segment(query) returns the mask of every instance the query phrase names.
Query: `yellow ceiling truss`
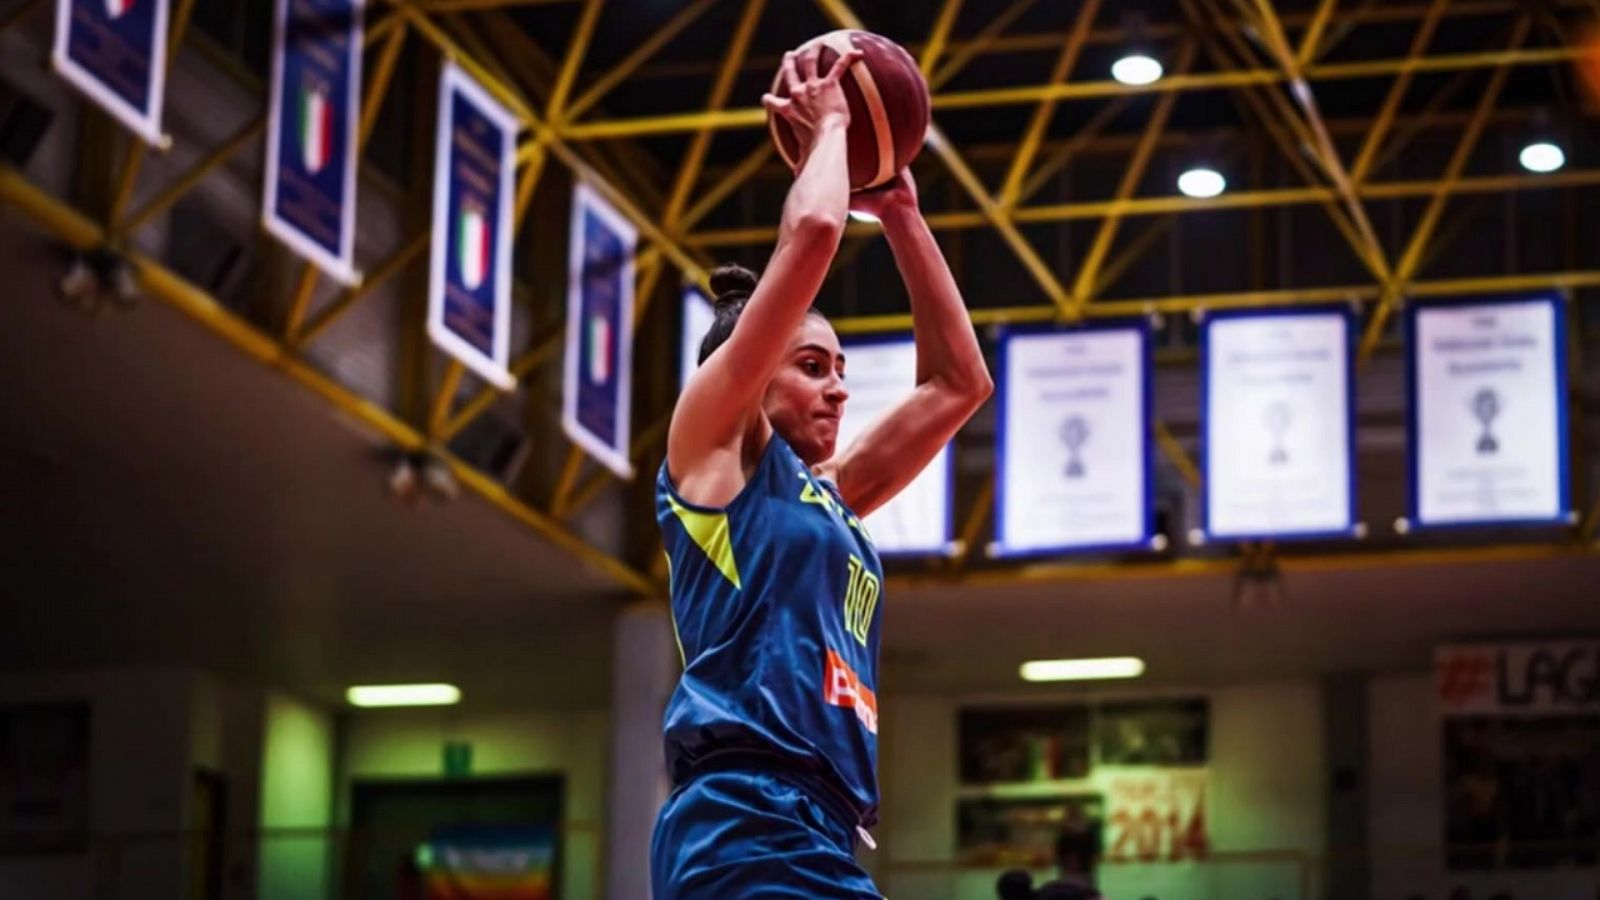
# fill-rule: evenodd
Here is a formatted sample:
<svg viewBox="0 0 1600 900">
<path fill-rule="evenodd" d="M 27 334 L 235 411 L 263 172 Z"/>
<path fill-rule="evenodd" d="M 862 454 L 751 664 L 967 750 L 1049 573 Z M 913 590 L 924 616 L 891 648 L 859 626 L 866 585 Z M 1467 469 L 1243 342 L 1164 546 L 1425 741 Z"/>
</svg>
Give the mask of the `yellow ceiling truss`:
<svg viewBox="0 0 1600 900">
<path fill-rule="evenodd" d="M 1498 116 L 1501 91 L 1517 68 L 1568 65 L 1584 51 L 1576 43 L 1530 48 L 1536 17 L 1516 0 L 1427 0 L 1374 3 L 1322 0 L 1285 14 L 1270 0 L 1178 0 L 1181 19 L 1146 24 L 1142 36 L 1174 46 L 1165 78 L 1145 87 L 1070 78 L 1089 49 L 1128 40 L 1127 29 L 1105 25 L 1111 2 L 1084 0 L 1062 31 L 1016 31 L 1036 0 L 1010 0 L 969 36 L 956 33 L 963 0 L 942 0 L 926 39 L 906 43 L 931 84 L 934 120 L 926 146 L 962 207 L 928 214 L 936 232 L 992 231 L 1037 288 L 1045 302 L 973 310 L 975 324 L 994 325 L 1137 315 L 1178 315 L 1223 308 L 1349 301 L 1371 309 L 1359 351 L 1364 362 L 1379 348 L 1388 322 L 1406 298 L 1550 288 L 1600 289 L 1600 268 L 1429 280 L 1418 277 L 1452 233 L 1449 211 L 1453 199 L 1539 189 L 1600 187 L 1600 170 L 1575 169 L 1549 175 L 1468 175 L 1468 162 Z M 763 127 L 766 112 L 734 92 L 742 73 L 771 71 L 777 57 L 754 51 L 758 25 L 775 4 L 766 0 L 683 0 L 672 16 L 602 70 L 588 59 L 608 8 L 606 0 L 374 0 L 366 36 L 370 52 L 358 131 L 363 145 L 371 136 L 404 50 L 419 42 L 461 65 L 518 117 L 523 127 L 515 208 L 520 223 L 552 161 L 599 191 L 640 230 L 638 317 L 643 319 L 659 286 L 676 277 L 702 283 L 715 250 L 772 243 L 777 225 L 702 228 L 718 207 L 778 165 L 765 140 L 732 163 L 712 164 L 711 146 L 719 132 Z M 538 502 L 483 475 L 441 449 L 499 399 L 488 386 L 457 397 L 468 376 L 457 362 L 424 379 L 425 412 L 412 420 L 376 406 L 305 363 L 304 354 L 339 318 L 423 260 L 430 238 L 422 230 L 368 266 L 363 282 L 312 311 L 320 276 L 309 263 L 299 268 L 276 331 L 243 322 L 153 259 L 130 255 L 146 288 L 404 447 L 441 452 L 462 483 L 544 537 L 611 575 L 625 589 L 653 595 L 661 586 L 641 557 L 627 563 L 579 538 L 569 522 L 614 482 L 571 445 Z M 1337 285 L 1106 298 L 1105 291 L 1167 236 L 1182 216 L 1213 210 L 1268 210 L 1300 206 L 1321 208 L 1364 268 L 1363 281 Z M 1296 187 L 1248 187 L 1208 199 L 1139 193 L 1159 148 L 1191 139 L 1170 123 L 1180 96 L 1220 90 L 1255 122 L 1304 183 Z M 265 116 L 251 119 L 139 207 L 130 209 L 147 150 L 129 141 L 105 209 L 81 211 L 41 192 L 14 169 L 0 168 L 0 197 L 73 246 L 121 245 L 261 137 Z M 986 482 L 959 517 L 960 554 L 906 580 L 1147 576 L 1212 571 L 1231 560 L 980 568 L 970 565 L 994 501 Z M 1088 152 L 1119 154 L 1126 167 L 1110 198 L 1068 202 L 1035 201 L 1052 177 Z M 606 115 L 606 99 L 665 78 L 699 74 L 710 79 L 702 104 L 690 111 L 633 116 Z M 1005 107 L 1027 109 L 1026 128 L 1005 146 L 960 146 L 938 122 L 943 114 Z M 1425 179 L 1375 179 L 1425 129 L 1459 128 L 1456 147 L 1442 176 Z M 1023 52 L 1049 52 L 1048 74 L 1037 83 L 958 89 L 951 85 L 978 60 Z M 739 4 L 739 14 L 717 60 L 658 60 L 664 50 L 719 6 Z M 1362 25 L 1414 22 L 1408 53 L 1391 58 L 1328 62 L 1329 54 Z M 1388 78 L 1383 103 L 1360 121 L 1332 119 L 1318 106 L 1317 84 Z M 1088 254 L 1063 273 L 1023 233 L 1029 225 L 1081 221 L 1093 225 Z M 1503 45 L 1471 52 L 1431 53 L 1435 35 L 1454 18 L 1496 15 L 1506 18 Z M 533 41 L 510 18 L 515 7 L 572 6 L 576 20 L 558 53 Z M 1369 205 L 1398 198 L 1421 201 L 1424 212 L 1399 253 L 1391 256 L 1378 236 Z M 1600 515 L 1597 502 L 1574 530 L 1572 546 L 1513 546 L 1495 552 L 1534 559 L 1594 550 Z M 562 330 L 548 327 L 514 352 L 512 375 L 525 380 L 560 353 Z M 1481 557 L 1483 551 L 1433 549 L 1329 554 L 1327 561 L 1436 562 Z M 1080 132 L 1052 139 L 1049 127 L 1062 103 L 1100 102 Z M 1155 425 L 1161 453 L 1187 483 L 1198 484 L 1199 472 L 1169 428 Z M 909 314 L 876 314 L 836 319 L 841 333 L 905 330 Z M 633 456 L 642 464 L 658 458 L 667 420 L 659 417 L 633 437 Z M 1421 76 L 1455 74 L 1418 112 L 1405 113 L 1403 102 Z M 813 0 L 833 27 L 870 28 L 847 0 Z M 685 138 L 678 158 L 661 161 L 636 142 L 668 134 Z M 1446 109 L 1475 72 L 1490 78 L 1467 112 Z M 176 0 L 170 52 L 181 46 L 196 2 Z M 1141 128 L 1112 134 L 1113 125 L 1145 97 L 1153 97 Z M 1 31 L 48 7 L 46 0 L 28 0 L 0 21 Z M 1358 135 L 1360 148 L 1346 159 L 1337 138 Z M 868 239 L 873 227 L 852 224 L 849 235 Z M 1303 568 L 1324 564 L 1302 554 Z"/>
</svg>

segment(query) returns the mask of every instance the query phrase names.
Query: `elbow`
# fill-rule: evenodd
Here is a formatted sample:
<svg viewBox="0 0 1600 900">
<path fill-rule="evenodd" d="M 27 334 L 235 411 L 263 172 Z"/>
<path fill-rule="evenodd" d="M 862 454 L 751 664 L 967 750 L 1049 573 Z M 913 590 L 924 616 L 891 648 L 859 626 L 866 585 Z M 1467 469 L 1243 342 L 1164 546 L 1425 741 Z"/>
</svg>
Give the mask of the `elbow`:
<svg viewBox="0 0 1600 900">
<path fill-rule="evenodd" d="M 978 402 L 981 403 L 988 400 L 990 396 L 994 393 L 995 387 L 994 381 L 986 367 L 980 368 L 977 388 Z"/>
<path fill-rule="evenodd" d="M 837 244 L 842 237 L 847 221 L 845 212 L 841 210 L 806 209 L 797 212 L 790 224 L 791 239 L 804 245 L 829 244 Z"/>
<path fill-rule="evenodd" d="M 981 407 L 990 397 L 993 393 L 995 388 L 994 382 L 986 366 L 980 365 L 974 375 L 966 392 L 969 401 L 974 411 Z"/>
<path fill-rule="evenodd" d="M 994 392 L 994 383 L 986 367 L 980 364 L 972 370 L 957 377 L 944 379 L 945 392 L 957 400 L 968 416 L 979 410 Z"/>
</svg>

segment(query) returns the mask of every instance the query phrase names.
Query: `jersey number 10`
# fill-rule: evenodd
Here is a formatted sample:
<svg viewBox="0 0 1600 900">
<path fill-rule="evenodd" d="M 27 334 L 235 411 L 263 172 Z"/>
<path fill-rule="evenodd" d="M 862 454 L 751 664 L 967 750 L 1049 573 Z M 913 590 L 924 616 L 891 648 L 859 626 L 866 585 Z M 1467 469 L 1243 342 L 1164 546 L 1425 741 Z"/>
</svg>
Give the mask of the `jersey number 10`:
<svg viewBox="0 0 1600 900">
<path fill-rule="evenodd" d="M 858 556 L 851 554 L 848 561 L 849 577 L 844 600 L 844 619 L 847 630 L 861 645 L 866 646 L 874 612 L 881 588 L 878 577 L 870 571 Z"/>
</svg>

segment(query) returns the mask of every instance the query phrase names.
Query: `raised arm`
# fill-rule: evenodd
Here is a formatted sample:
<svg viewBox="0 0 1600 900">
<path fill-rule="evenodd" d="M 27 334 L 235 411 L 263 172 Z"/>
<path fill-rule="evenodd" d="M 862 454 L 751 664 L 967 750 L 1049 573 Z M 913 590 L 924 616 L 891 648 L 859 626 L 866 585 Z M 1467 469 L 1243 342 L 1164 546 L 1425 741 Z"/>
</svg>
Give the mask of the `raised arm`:
<svg viewBox="0 0 1600 900">
<path fill-rule="evenodd" d="M 858 196 L 853 206 L 879 217 L 910 298 L 916 350 L 916 387 L 906 399 L 862 432 L 850 446 L 819 469 L 835 481 L 848 505 L 863 517 L 891 499 L 917 476 L 991 394 L 994 387 L 961 295 L 941 251 L 920 212 L 914 183 L 908 170 L 886 191 Z"/>
<path fill-rule="evenodd" d="M 787 53 L 781 66 L 791 95 L 781 99 L 770 94 L 762 99 L 767 108 L 790 122 L 806 151 L 785 203 L 776 248 L 729 339 L 706 360 L 689 381 L 675 409 L 668 436 L 668 468 L 680 491 L 692 501 L 716 506 L 731 500 L 743 485 L 742 442 L 752 432 L 769 433 L 760 408 L 763 391 L 780 364 L 789 336 L 802 322 L 830 266 L 846 224 L 849 196 L 846 136 L 850 112 L 838 79 L 861 55 L 855 50 L 840 57 L 826 74 L 818 71 L 818 49 L 802 54 Z"/>
</svg>

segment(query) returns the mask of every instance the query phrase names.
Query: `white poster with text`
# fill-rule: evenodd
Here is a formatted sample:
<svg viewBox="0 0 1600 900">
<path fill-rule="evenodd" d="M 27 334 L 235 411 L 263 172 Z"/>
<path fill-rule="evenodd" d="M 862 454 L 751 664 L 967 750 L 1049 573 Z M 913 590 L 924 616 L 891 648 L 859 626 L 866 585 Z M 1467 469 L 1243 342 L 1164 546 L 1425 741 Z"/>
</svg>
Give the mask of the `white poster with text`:
<svg viewBox="0 0 1600 900">
<path fill-rule="evenodd" d="M 1354 526 L 1353 437 L 1350 343 L 1351 317 L 1347 308 L 1285 312 L 1220 313 L 1205 320 L 1202 340 L 1204 500 L 1206 533 L 1210 538 L 1249 539 L 1348 534 Z"/>
<path fill-rule="evenodd" d="M 883 555 L 948 553 L 953 538 L 951 517 L 952 453 L 948 443 L 898 495 L 863 520 L 877 550 Z M 837 453 L 846 450 L 860 434 L 908 398 L 916 386 L 916 349 L 910 336 L 881 341 L 847 343 L 841 347 L 846 357 L 846 388 L 849 394 L 837 441 Z"/>
<path fill-rule="evenodd" d="M 1152 536 L 1149 427 L 1149 340 L 1143 322 L 1131 325 L 1009 334 L 1002 341 L 994 554 L 1005 556 L 1073 549 L 1148 547 Z"/>
<path fill-rule="evenodd" d="M 698 356 L 701 343 L 715 320 L 714 306 L 695 286 L 684 287 L 682 297 L 683 301 L 681 322 L 680 369 L 679 389 L 680 393 L 687 384 L 690 377 L 698 367 Z"/>
<path fill-rule="evenodd" d="M 1411 519 L 1420 526 L 1563 521 L 1568 511 L 1565 337 L 1563 304 L 1554 294 L 1523 299 L 1417 304 L 1409 310 L 1408 348 L 1410 384 Z"/>
</svg>

